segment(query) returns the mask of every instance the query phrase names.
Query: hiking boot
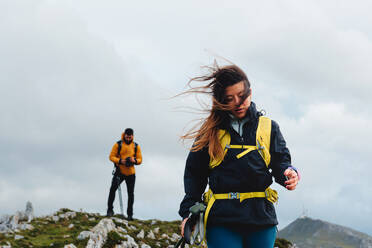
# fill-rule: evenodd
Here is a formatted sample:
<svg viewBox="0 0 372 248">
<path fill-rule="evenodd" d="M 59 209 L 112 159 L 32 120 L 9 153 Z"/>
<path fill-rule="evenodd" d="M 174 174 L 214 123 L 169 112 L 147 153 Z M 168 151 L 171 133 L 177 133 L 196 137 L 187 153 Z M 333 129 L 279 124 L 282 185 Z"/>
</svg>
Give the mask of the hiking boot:
<svg viewBox="0 0 372 248">
<path fill-rule="evenodd" d="M 128 216 L 127 219 L 129 221 L 133 221 L 133 217 L 132 216 Z"/>
<path fill-rule="evenodd" d="M 107 216 L 108 217 L 112 217 L 114 215 L 114 211 L 112 210 L 108 210 L 107 213 L 106 217 Z"/>
</svg>

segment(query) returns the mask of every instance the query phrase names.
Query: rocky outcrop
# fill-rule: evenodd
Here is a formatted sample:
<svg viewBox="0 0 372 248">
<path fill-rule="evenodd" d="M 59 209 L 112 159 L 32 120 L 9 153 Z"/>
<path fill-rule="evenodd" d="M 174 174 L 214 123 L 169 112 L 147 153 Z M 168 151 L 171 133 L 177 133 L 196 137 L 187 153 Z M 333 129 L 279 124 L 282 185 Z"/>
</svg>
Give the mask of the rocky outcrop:
<svg viewBox="0 0 372 248">
<path fill-rule="evenodd" d="M 113 217 L 114 218 L 105 218 L 100 221 L 92 230 L 88 231 L 84 231 L 79 234 L 78 239 L 83 239 L 89 237 L 87 248 L 100 248 L 104 245 L 107 240 L 108 232 L 114 231 L 118 233 L 121 238 L 125 239 L 125 241 L 121 241 L 120 243 L 115 245 L 115 248 L 150 248 L 152 247 L 142 241 L 140 244 L 136 243 L 135 239 L 126 233 L 129 231 L 127 229 L 137 230 L 134 226 L 129 225 L 128 221 Z M 155 235 L 154 232 L 158 233 L 160 228 L 154 228 L 154 230 L 149 230 L 146 235 L 146 238 L 151 239 L 155 239 Z M 176 242 L 181 237 L 173 232 L 172 237 L 164 236 L 162 237 L 168 239 L 173 242 Z M 141 239 L 145 239 L 145 232 L 142 228 L 135 237 Z M 126 229 L 120 226 L 116 226 L 115 222 L 125 225 Z M 170 245 L 169 247 L 174 247 Z"/>
<path fill-rule="evenodd" d="M 100 221 L 91 231 L 90 237 L 87 245 L 86 248 L 98 248 L 102 247 L 105 242 L 107 238 L 107 234 L 111 231 L 116 231 L 116 227 L 114 223 L 111 219 L 107 218 L 105 218 Z"/>
<path fill-rule="evenodd" d="M 12 233 L 16 232 L 20 230 L 32 230 L 33 226 L 28 223 L 31 222 L 34 217 L 34 213 L 33 208 L 31 202 L 27 202 L 26 205 L 26 210 L 24 211 L 18 211 L 13 215 L 4 215 L 0 217 L 0 233 Z"/>
<path fill-rule="evenodd" d="M 3 225 L 6 232 L 0 234 L 0 248 L 23 247 L 55 247 L 74 248 L 79 247 L 98 248 L 105 247 L 128 248 L 172 248 L 180 240 L 179 229 L 180 221 L 140 220 L 128 221 L 124 219 L 113 217 L 108 218 L 98 214 L 88 213 L 82 211 L 78 212 L 72 211 L 68 209 L 61 209 L 51 215 L 35 218 L 29 223 L 27 218 L 19 214 L 12 216 L 5 216 L 1 217 L 2 223 L 8 223 Z M 33 230 L 21 230 L 22 226 L 30 225 L 34 225 Z M 282 248 L 289 246 L 279 246 Z"/>
<path fill-rule="evenodd" d="M 30 222 L 31 222 L 34 217 L 34 210 L 31 202 L 28 201 L 26 204 L 26 207 L 25 214 L 27 218 L 27 221 Z"/>
</svg>

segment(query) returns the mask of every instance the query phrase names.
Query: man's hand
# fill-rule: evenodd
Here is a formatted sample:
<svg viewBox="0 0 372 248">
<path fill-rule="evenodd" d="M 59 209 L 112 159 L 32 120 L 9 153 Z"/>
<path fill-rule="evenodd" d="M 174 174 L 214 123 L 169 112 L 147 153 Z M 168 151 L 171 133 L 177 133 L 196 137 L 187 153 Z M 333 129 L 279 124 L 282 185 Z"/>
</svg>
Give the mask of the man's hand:
<svg viewBox="0 0 372 248">
<path fill-rule="evenodd" d="M 286 188 L 289 190 L 293 190 L 295 189 L 297 185 L 299 180 L 298 175 L 295 170 L 289 168 L 284 171 L 284 176 L 286 176 L 287 180 L 286 182 L 285 180 Z"/>
<path fill-rule="evenodd" d="M 124 160 L 122 160 L 122 162 L 125 166 L 129 167 L 134 165 L 136 163 L 136 159 L 133 157 L 126 157 L 126 159 Z"/>
</svg>

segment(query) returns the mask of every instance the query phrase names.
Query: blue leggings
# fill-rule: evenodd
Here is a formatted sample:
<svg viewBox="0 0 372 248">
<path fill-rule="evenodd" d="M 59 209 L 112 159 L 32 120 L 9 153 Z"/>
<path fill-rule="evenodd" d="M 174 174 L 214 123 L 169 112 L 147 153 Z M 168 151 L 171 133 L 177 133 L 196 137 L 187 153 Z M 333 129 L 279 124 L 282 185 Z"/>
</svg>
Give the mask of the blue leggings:
<svg viewBox="0 0 372 248">
<path fill-rule="evenodd" d="M 266 228 L 258 231 L 244 232 L 239 232 L 230 228 L 219 226 L 214 226 L 207 229 L 207 233 L 206 233 L 208 248 L 227 248 L 225 247 L 234 248 L 273 248 L 274 246 L 276 235 L 276 226 Z"/>
</svg>

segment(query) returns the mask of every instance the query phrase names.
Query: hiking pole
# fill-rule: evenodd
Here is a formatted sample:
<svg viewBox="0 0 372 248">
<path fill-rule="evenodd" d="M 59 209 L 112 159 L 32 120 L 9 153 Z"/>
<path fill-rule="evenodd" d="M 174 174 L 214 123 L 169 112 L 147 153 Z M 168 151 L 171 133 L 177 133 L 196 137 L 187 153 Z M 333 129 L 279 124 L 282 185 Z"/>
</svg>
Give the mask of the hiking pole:
<svg viewBox="0 0 372 248">
<path fill-rule="evenodd" d="M 198 246 L 202 244 L 204 237 L 204 227 L 203 220 L 204 214 L 206 207 L 204 204 L 197 202 L 196 204 L 191 207 L 190 206 L 189 212 L 190 210 L 191 215 L 186 222 L 184 228 L 184 237 L 181 238 L 176 245 L 175 248 L 181 247 L 182 248 L 185 246 L 185 243 L 192 245 L 194 245 L 194 244 Z"/>
<path fill-rule="evenodd" d="M 175 248 L 179 248 L 178 247 L 184 248 L 185 246 L 185 239 L 182 237 L 177 243 L 175 246 Z"/>
<path fill-rule="evenodd" d="M 118 175 L 116 178 L 118 184 L 118 188 L 119 200 L 121 212 L 123 219 L 124 217 L 123 206 L 122 191 L 121 192 L 120 178 Z"/>
<path fill-rule="evenodd" d="M 190 208 L 191 215 L 189 219 L 186 221 L 184 229 L 184 233 L 185 241 L 187 244 L 196 245 L 200 245 L 202 242 L 204 238 L 204 214 L 206 207 L 203 203 L 198 202 Z"/>
</svg>

